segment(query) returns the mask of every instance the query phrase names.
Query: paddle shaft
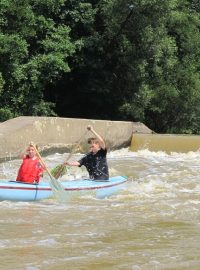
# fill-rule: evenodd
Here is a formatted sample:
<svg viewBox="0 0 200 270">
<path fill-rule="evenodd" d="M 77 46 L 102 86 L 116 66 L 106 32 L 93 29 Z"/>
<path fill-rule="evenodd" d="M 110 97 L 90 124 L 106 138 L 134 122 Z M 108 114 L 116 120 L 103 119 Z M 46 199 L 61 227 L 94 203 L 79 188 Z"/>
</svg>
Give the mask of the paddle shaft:
<svg viewBox="0 0 200 270">
<path fill-rule="evenodd" d="M 33 146 L 38 157 L 42 165 L 45 169 L 51 178 L 53 178 L 52 174 L 51 173 L 43 160 L 36 147 L 33 145 Z"/>
<path fill-rule="evenodd" d="M 55 179 L 58 179 L 60 176 L 64 167 L 66 166 L 65 164 L 73 155 L 75 151 L 77 146 L 79 146 L 81 141 L 84 136 L 85 138 L 85 136 L 88 131 L 88 129 L 80 138 L 77 143 L 76 143 L 74 147 L 72 147 L 72 151 L 71 151 L 63 164 L 61 164 L 60 168 L 55 175 Z"/>
<path fill-rule="evenodd" d="M 62 165 L 61 163 L 59 170 L 57 172 L 54 177 L 56 178 L 54 179 L 58 179 L 60 176 L 65 166 L 66 166 L 64 162 Z M 72 151 L 68 156 L 66 160 L 64 161 L 66 162 L 72 157 L 73 153 Z"/>
</svg>

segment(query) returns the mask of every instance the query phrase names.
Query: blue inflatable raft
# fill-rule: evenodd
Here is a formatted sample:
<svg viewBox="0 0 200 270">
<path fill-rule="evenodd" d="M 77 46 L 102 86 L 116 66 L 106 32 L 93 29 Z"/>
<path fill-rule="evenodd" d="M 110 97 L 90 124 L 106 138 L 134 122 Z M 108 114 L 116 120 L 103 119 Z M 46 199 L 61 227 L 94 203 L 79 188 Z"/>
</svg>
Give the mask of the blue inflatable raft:
<svg viewBox="0 0 200 270">
<path fill-rule="evenodd" d="M 84 179 L 80 180 L 64 181 L 60 181 L 66 192 L 66 196 L 77 195 L 91 194 L 96 196 L 98 198 L 104 198 L 110 196 L 115 193 L 121 191 L 127 181 L 127 178 L 123 176 L 116 176 L 110 178 L 106 181 L 97 181 Z M 45 182 L 41 182 L 38 184 L 30 184 L 22 183 L 14 181 L 8 181 L 2 180 L 0 183 L 0 201 L 6 200 L 17 201 L 34 201 L 46 199 L 51 197 L 54 195 L 51 188 L 50 184 Z"/>
</svg>

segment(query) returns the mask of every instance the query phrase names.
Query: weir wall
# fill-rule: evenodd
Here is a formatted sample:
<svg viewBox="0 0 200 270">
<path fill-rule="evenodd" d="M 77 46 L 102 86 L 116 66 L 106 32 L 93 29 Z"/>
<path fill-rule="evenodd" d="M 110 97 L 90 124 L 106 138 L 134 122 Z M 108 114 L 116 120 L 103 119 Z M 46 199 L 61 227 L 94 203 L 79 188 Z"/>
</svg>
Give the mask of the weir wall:
<svg viewBox="0 0 200 270">
<path fill-rule="evenodd" d="M 163 151 L 167 153 L 178 152 L 186 153 L 191 151 L 196 152 L 196 151 L 200 151 L 200 137 L 199 135 L 195 135 L 173 134 L 133 134 L 131 143 L 130 148 L 131 151 L 136 151 L 144 149 L 148 149 L 150 151 Z"/>
<path fill-rule="evenodd" d="M 130 146 L 133 133 L 153 133 L 150 129 L 140 122 L 130 122 L 118 121 L 102 120 L 80 119 L 53 117 L 30 117 L 22 116 L 24 117 L 19 117 L 0 123 L 0 161 L 10 156 L 12 158 L 18 157 L 19 153 L 24 150 L 28 143 L 31 141 L 35 143 L 39 146 L 39 150 L 41 150 L 45 153 L 62 152 L 69 151 L 71 146 L 75 144 L 82 146 L 81 148 L 84 152 L 84 146 L 88 138 L 94 136 L 86 129 L 87 125 L 92 125 L 95 129 L 105 140 L 109 150 L 120 149 L 118 148 Z"/>
</svg>

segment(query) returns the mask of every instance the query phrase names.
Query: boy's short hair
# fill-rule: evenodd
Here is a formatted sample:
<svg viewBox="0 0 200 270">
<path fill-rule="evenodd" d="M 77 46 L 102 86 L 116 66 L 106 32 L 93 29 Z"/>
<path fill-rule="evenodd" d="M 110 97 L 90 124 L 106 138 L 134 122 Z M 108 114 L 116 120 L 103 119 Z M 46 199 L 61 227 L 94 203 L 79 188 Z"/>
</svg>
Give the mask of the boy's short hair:
<svg viewBox="0 0 200 270">
<path fill-rule="evenodd" d="M 88 138 L 88 144 L 95 143 L 99 143 L 99 140 L 97 138 L 91 137 L 93 138 Z"/>
</svg>

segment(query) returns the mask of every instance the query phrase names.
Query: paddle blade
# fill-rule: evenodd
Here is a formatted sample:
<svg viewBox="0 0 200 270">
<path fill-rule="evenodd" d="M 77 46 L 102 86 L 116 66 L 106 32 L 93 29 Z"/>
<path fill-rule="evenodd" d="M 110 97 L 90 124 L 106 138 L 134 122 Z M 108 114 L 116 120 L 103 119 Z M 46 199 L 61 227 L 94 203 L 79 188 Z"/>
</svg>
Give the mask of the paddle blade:
<svg viewBox="0 0 200 270">
<path fill-rule="evenodd" d="M 65 165 L 63 164 L 59 165 L 56 166 L 56 167 L 51 170 L 51 173 L 54 178 L 57 179 L 60 177 L 61 177 L 67 173 L 67 169 Z"/>
</svg>

